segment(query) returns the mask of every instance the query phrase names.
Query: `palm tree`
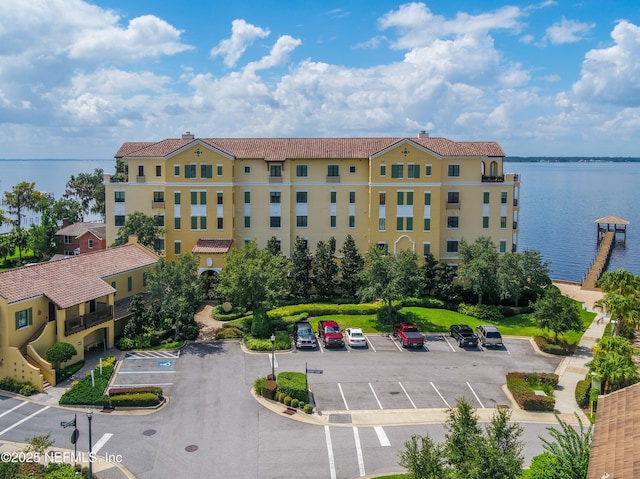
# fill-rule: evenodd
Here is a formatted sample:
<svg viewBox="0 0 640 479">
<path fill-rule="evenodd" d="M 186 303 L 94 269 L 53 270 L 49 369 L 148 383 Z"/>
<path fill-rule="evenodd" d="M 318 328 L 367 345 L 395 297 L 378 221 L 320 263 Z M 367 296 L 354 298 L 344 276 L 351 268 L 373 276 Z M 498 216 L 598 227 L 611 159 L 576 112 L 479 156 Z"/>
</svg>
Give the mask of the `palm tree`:
<svg viewBox="0 0 640 479">
<path fill-rule="evenodd" d="M 635 313 L 631 314 L 638 309 L 639 304 L 637 296 L 633 295 L 626 296 L 615 292 L 607 292 L 603 298 L 595 302 L 594 305 L 604 310 L 609 315 L 616 318 L 615 334 L 619 335 L 623 323 L 628 316 L 636 317 Z"/>
</svg>

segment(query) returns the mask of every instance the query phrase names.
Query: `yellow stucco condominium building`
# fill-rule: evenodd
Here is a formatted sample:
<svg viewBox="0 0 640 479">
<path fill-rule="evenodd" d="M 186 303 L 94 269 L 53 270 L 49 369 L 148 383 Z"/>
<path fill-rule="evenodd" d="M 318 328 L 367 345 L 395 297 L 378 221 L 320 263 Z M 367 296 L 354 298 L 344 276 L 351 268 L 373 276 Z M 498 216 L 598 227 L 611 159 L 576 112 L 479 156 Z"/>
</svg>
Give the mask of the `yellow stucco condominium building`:
<svg viewBox="0 0 640 479">
<path fill-rule="evenodd" d="M 85 350 L 95 347 L 114 347 L 114 337 L 122 334 L 130 298 L 137 293 L 145 292 L 147 273 L 157 263 L 158 255 L 134 241 L 125 245 L 69 257 L 60 260 L 24 266 L 0 273 L 0 378 L 10 377 L 22 382 L 29 381 L 41 392 L 48 384 L 55 385 L 55 373 L 51 364 L 44 359 L 46 350 L 55 342 L 68 342 L 76 348 L 77 354 L 69 362 L 74 363 L 84 359 Z"/>
<path fill-rule="evenodd" d="M 420 133 L 416 138 L 196 138 L 190 133 L 156 142 L 125 142 L 115 155 L 127 167 L 123 182 L 105 174 L 107 244 L 112 244 L 127 216 L 136 211 L 155 216 L 165 232 L 159 246 L 167 258 L 191 251 L 199 255 L 201 270 L 219 270 L 230 247 L 255 239 L 262 248 L 271 237 L 277 237 L 284 255 L 291 254 L 296 237 L 305 238 L 312 253 L 318 241 L 336 237 L 339 249 L 347 234 L 352 234 L 361 253 L 373 245 L 390 252 L 410 249 L 420 256 L 430 251 L 439 261 L 456 263 L 460 239 L 471 242 L 482 235 L 491 237 L 502 253 L 517 249 L 519 181 L 518 175 L 503 172 L 504 152 L 496 142 L 457 142 Z"/>
</svg>

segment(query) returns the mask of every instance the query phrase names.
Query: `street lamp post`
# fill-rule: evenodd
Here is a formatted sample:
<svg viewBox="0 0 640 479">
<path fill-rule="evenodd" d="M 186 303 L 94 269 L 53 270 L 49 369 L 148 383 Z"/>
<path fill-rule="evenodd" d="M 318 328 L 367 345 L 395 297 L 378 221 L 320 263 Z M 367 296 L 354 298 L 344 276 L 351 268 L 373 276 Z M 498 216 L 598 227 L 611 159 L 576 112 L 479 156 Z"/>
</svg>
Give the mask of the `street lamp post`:
<svg viewBox="0 0 640 479">
<path fill-rule="evenodd" d="M 90 408 L 87 412 L 87 416 L 89 424 L 89 475 L 90 479 L 93 479 L 92 466 L 92 420 L 93 412 Z"/>
<path fill-rule="evenodd" d="M 275 370 L 274 372 L 275 364 L 275 336 L 273 333 L 270 338 L 272 346 L 272 355 L 271 359 L 272 367 L 272 374 L 271 376 L 272 380 L 275 380 Z"/>
</svg>

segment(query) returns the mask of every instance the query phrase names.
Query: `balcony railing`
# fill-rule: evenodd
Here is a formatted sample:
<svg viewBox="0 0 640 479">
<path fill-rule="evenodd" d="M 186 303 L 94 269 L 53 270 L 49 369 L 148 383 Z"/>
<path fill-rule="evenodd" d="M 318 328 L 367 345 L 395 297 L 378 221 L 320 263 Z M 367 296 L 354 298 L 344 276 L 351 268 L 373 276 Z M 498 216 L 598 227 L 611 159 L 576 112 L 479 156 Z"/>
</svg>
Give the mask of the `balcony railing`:
<svg viewBox="0 0 640 479">
<path fill-rule="evenodd" d="M 513 201 L 513 205 L 514 207 L 518 207 L 519 202 L 518 198 L 514 198 Z"/>
<path fill-rule="evenodd" d="M 165 208 L 165 202 L 163 201 L 159 201 L 153 200 L 152 203 L 152 208 L 156 209 L 160 208 Z"/>
<path fill-rule="evenodd" d="M 446 205 L 446 209 L 461 209 L 461 203 L 459 202 L 447 202 Z"/>
<path fill-rule="evenodd" d="M 283 181 L 282 176 L 270 176 L 269 179 L 269 183 L 282 183 Z"/>
<path fill-rule="evenodd" d="M 517 230 L 518 228 L 518 223 L 517 221 L 513 221 L 513 230 Z"/>
<path fill-rule="evenodd" d="M 502 175 L 492 176 L 482 175 L 482 182 L 504 182 L 504 176 Z"/>
<path fill-rule="evenodd" d="M 326 182 L 340 182 L 340 176 L 338 175 L 327 175 L 326 180 Z"/>
<path fill-rule="evenodd" d="M 67 336 L 92 327 L 109 320 L 113 319 L 113 305 L 107 305 L 105 306 L 99 307 L 97 311 L 65 320 L 65 336 Z"/>
</svg>

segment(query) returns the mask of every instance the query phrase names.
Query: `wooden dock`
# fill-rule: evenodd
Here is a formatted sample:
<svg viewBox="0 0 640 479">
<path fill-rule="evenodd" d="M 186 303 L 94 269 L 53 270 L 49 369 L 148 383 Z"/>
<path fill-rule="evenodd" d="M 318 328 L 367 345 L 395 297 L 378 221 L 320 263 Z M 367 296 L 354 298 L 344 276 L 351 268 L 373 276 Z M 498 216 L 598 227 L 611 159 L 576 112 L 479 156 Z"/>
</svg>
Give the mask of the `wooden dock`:
<svg viewBox="0 0 640 479">
<path fill-rule="evenodd" d="M 607 231 L 602 234 L 602 236 L 597 254 L 591 266 L 582 283 L 582 289 L 591 290 L 596 290 L 596 283 L 600 278 L 602 274 L 606 269 L 614 246 L 615 246 L 615 231 Z"/>
</svg>

